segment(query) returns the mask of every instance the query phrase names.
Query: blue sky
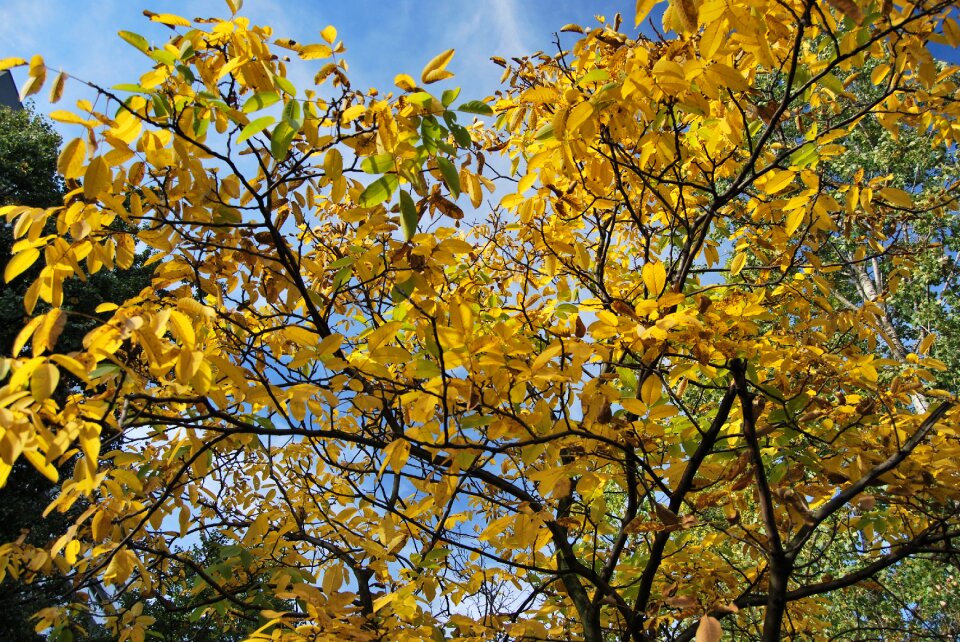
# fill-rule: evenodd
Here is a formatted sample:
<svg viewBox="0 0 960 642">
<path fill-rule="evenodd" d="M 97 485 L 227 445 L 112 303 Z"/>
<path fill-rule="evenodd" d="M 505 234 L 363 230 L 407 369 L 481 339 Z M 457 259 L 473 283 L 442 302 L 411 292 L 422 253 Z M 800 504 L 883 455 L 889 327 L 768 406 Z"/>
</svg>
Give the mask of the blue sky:
<svg viewBox="0 0 960 642">
<path fill-rule="evenodd" d="M 597 13 L 611 17 L 619 10 L 628 25 L 632 22 L 633 0 L 609 0 L 586 2 L 579 0 L 327 0 L 246 0 L 241 12 L 256 23 L 272 25 L 275 34 L 302 42 L 320 42 L 319 31 L 329 24 L 335 25 L 346 46 L 351 80 L 356 88 L 376 87 L 385 91 L 393 88 L 392 78 L 401 71 L 417 77 L 424 64 L 438 53 L 452 47 L 458 52 L 448 68 L 458 76 L 450 83 L 462 86 L 461 98 L 482 98 L 495 91 L 502 69 L 489 62 L 490 55 L 510 56 L 553 48 L 552 34 L 568 21 L 593 26 Z M 64 0 L 3 0 L 0 4 L 0 57 L 42 55 L 50 67 L 105 86 L 136 81 L 152 63 L 115 35 L 120 30 L 134 31 L 156 44 L 166 41 L 172 32 L 142 16 L 143 9 L 188 17 L 230 16 L 224 0 L 143 0 L 101 0 L 95 3 Z M 71 106 L 78 97 L 92 98 L 92 94 L 69 81 L 63 102 L 53 108 L 46 102 L 47 90 L 33 97 L 38 112 Z M 310 79 L 318 64 L 290 65 L 295 83 L 297 78 Z M 13 71 L 19 87 L 24 81 L 25 73 L 22 68 Z"/>
</svg>

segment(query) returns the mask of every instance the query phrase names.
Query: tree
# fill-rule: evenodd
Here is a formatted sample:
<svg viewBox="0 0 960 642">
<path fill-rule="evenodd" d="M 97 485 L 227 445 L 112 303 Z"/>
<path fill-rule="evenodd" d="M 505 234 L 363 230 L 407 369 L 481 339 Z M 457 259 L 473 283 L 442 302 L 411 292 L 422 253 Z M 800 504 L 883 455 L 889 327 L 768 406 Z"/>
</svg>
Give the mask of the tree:
<svg viewBox="0 0 960 642">
<path fill-rule="evenodd" d="M 9 282 L 44 256 L 25 303 L 48 302 L 19 335 L 34 353 L 4 361 L 0 469 L 22 455 L 43 472 L 78 449 L 83 456 L 50 511 L 91 501 L 70 532 L 47 548 L 4 545 L 0 567 L 13 574 L 59 573 L 90 593 L 75 607 L 95 611 L 129 639 L 142 640 L 153 618 L 118 595 L 177 585 L 197 607 L 250 622 L 252 639 L 398 639 L 717 640 L 724 630 L 748 640 L 833 636 L 828 601 L 929 560 L 954 563 L 959 533 L 957 416 L 952 392 L 936 388 L 932 333 L 895 355 L 886 341 L 903 269 L 920 264 L 956 218 L 954 178 L 922 192 L 895 173 L 845 172 L 837 163 L 865 129 L 881 128 L 893 139 L 911 135 L 948 157 L 956 146 L 956 69 L 935 62 L 927 43 L 960 44 L 952 2 L 677 1 L 667 7 L 656 41 L 622 32 L 620 17 L 592 28 L 566 25 L 577 41 L 505 66 L 505 88 L 491 100 L 459 102 L 457 89 L 429 93 L 407 74 L 396 76 L 396 95 L 352 90 L 333 26 L 314 44 L 293 43 L 241 17 L 193 22 L 167 14 L 149 14 L 177 32 L 162 48 L 131 32 L 120 33 L 153 66 L 134 84 L 95 91 L 115 109 L 111 117 L 84 103 L 53 116 L 86 129 L 58 158 L 69 188 L 62 208 L 4 207 L 19 240 L 4 275 Z M 85 267 L 129 266 L 138 242 L 154 250 L 154 288 L 125 301 L 69 355 L 54 349 L 64 281 Z M 239 548 L 229 571 L 197 562 L 177 546 L 201 534 Z M 321 66 L 310 90 L 294 87 L 276 49 Z M 418 81 L 423 87 L 449 78 L 452 50 L 430 61 Z M 885 286 L 853 298 L 861 264 L 875 264 Z M 87 393 L 54 400 L 61 368 L 84 380 Z M 46 69 L 38 56 L 30 62 L 29 91 L 40 91 Z M 897 330 L 902 344 L 920 321 L 906 318 Z M 263 608 L 262 594 L 290 602 L 288 608 Z M 43 622 L 61 628 L 67 615 L 48 611 Z M 464 122 L 470 114 L 496 116 L 494 124 Z M 655 3 L 637 3 L 636 26 Z M 47 220 L 56 220 L 58 235 L 42 235 Z M 487 160 L 500 151 L 510 170 Z"/>
<path fill-rule="evenodd" d="M 0 203 L 52 208 L 63 202 L 64 185 L 57 171 L 57 160 L 61 139 L 49 121 L 28 110 L 16 110 L 0 106 Z M 32 545 L 44 545 L 63 534 L 76 514 L 42 520 L 44 509 L 55 496 L 55 486 L 28 463 L 21 461 L 14 465 L 10 485 L 0 492 L 0 541 L 7 542 L 22 537 Z M 105 302 L 123 302 L 150 284 L 150 270 L 142 267 L 144 257 L 139 257 L 135 268 L 120 273 L 106 270 L 66 284 L 64 309 L 68 312 L 57 345 L 65 352 L 81 351 L 83 336 L 96 325 L 95 308 Z M 59 578 L 48 578 L 42 582 L 29 585 L 18 585 L 8 579 L 0 585 L 0 603 L 9 607 L 0 612 L 0 637 L 7 640 L 40 640 L 29 617 L 37 610 L 61 602 L 71 589 Z M 0 293 L 0 353 L 7 353 L 24 324 L 24 297 L 27 291 L 27 279 L 36 279 L 41 270 L 34 268 L 25 273 L 25 278 L 7 285 Z M 0 264 L 6 264 L 12 255 L 11 250 L 15 241 L 13 227 L 5 221 L 0 226 Z M 79 382 L 68 374 L 60 392 L 78 389 Z M 46 233 L 56 233 L 51 224 Z"/>
<path fill-rule="evenodd" d="M 61 140 L 49 123 L 25 110 L 16 111 L 0 106 L 0 204 L 20 203 L 35 206 L 54 206 L 62 200 L 62 186 L 56 171 L 57 151 Z M 12 484 L 17 492 L 0 491 L 0 541 L 15 540 L 26 529 L 37 523 L 44 508 L 53 498 L 53 485 L 27 464 L 19 463 Z M 39 587 L 22 587 L 8 580 L 0 584 L 0 603 L 22 607 L 5 609 L 0 615 L 0 633 L 5 639 L 18 640 L 38 639 L 28 618 L 28 604 L 39 609 L 53 602 Z M 13 284 L 0 291 L 0 346 L 11 346 L 23 323 L 22 289 Z M 4 264 L 10 258 L 13 235 L 11 226 L 3 225 L 0 229 L 0 259 Z M 45 533 L 34 533 L 35 542 L 46 542 Z M 43 524 L 36 530 L 45 530 L 49 525 Z"/>
</svg>

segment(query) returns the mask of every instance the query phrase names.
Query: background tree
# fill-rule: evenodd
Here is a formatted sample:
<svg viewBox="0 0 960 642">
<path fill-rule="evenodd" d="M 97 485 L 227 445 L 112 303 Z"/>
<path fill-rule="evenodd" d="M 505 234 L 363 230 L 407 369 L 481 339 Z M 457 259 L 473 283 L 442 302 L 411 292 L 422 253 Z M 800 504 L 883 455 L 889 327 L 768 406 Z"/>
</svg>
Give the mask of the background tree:
<svg viewBox="0 0 960 642">
<path fill-rule="evenodd" d="M 21 110 L 0 107 L 0 205 L 16 204 L 37 207 L 52 207 L 61 205 L 64 193 L 63 181 L 57 171 L 57 161 L 61 140 L 49 121 L 29 109 Z M 42 546 L 62 535 L 76 515 L 68 516 L 55 515 L 45 521 L 42 517 L 45 508 L 55 496 L 56 486 L 25 461 L 20 461 L 13 467 L 8 485 L 0 491 L 0 541 L 9 542 L 23 537 L 26 544 Z M 66 353 L 82 350 L 82 337 L 100 321 L 94 311 L 101 303 L 127 301 L 150 283 L 150 270 L 142 267 L 143 257 L 139 257 L 135 268 L 122 272 L 104 270 L 67 284 L 64 309 L 67 315 L 57 346 Z M 57 578 L 47 578 L 32 584 L 17 584 L 8 578 L 0 584 L 0 603 L 10 607 L 0 610 L 0 637 L 7 640 L 38 640 L 43 638 L 34 632 L 33 612 L 60 603 L 70 594 L 69 585 Z M 24 324 L 24 299 L 28 284 L 24 279 L 6 285 L 0 292 L 0 354 L 8 354 Z M 13 226 L 5 220 L 0 224 L 0 263 L 5 264 L 10 258 L 14 240 Z M 80 382 L 67 373 L 59 398 L 65 399 L 64 391 L 77 388 Z M 37 278 L 41 270 L 37 266 L 26 273 L 26 278 Z M 55 232 L 51 224 L 46 232 Z"/>
<path fill-rule="evenodd" d="M 145 613 L 151 596 L 173 581 L 196 608 L 250 622 L 254 639 L 396 639 L 717 640 L 725 630 L 747 639 L 830 637 L 830 594 L 871 583 L 907 558 L 954 560 L 960 471 L 953 395 L 936 388 L 930 337 L 897 359 L 884 344 L 886 291 L 852 301 L 848 295 L 861 263 L 890 261 L 890 272 L 916 263 L 929 246 L 909 232 L 954 213 L 955 184 L 921 194 L 902 189 L 888 174 L 848 176 L 830 167 L 872 118 L 894 138 L 905 130 L 926 131 L 929 146 L 956 148 L 955 69 L 938 67 L 926 45 L 932 38 L 960 45 L 953 3 L 671 2 L 656 42 L 622 32 L 619 17 L 593 28 L 566 26 L 581 37 L 554 55 L 537 54 L 506 68 L 504 90 L 489 102 L 460 102 L 455 88 L 433 94 L 421 88 L 450 77 L 451 50 L 430 61 L 418 80 L 400 73 L 395 95 L 352 90 L 333 26 L 313 44 L 294 43 L 240 17 L 192 22 L 167 14 L 147 14 L 176 32 L 163 48 L 127 31 L 121 36 L 150 60 L 138 83 L 96 92 L 115 109 L 111 117 L 82 102 L 57 116 L 85 129 L 58 157 L 68 188 L 62 209 L 3 208 L 18 238 L 6 281 L 44 259 L 24 298 L 29 320 L 0 393 L 0 475 L 21 455 L 52 478 L 56 461 L 83 454 L 50 510 L 84 509 L 66 535 L 48 546 L 0 546 L 0 570 L 23 577 L 58 572 L 88 594 L 75 606 L 101 614 L 121 635 L 141 641 L 155 619 Z M 153 288 L 127 300 L 70 355 L 55 349 L 66 279 L 103 266 L 131 266 L 137 242 L 154 250 Z M 239 549 L 226 573 L 220 560 L 198 563 L 181 544 L 201 534 Z M 485 156 L 500 151 L 511 165 L 498 201 L 467 219 L 459 203 L 480 207 L 493 186 Z M 319 67 L 312 90 L 294 87 L 276 47 Z M 56 398 L 61 368 L 85 382 L 87 394 Z M 841 77 L 868 68 L 875 94 L 850 92 Z M 28 89 L 38 91 L 47 72 L 39 56 L 29 62 Z M 473 113 L 497 116 L 493 129 L 463 119 Z M 50 609 L 42 622 L 63 629 L 67 615 Z M 264 593 L 290 605 L 264 609 Z M 638 25 L 654 3 L 637 4 Z"/>
</svg>

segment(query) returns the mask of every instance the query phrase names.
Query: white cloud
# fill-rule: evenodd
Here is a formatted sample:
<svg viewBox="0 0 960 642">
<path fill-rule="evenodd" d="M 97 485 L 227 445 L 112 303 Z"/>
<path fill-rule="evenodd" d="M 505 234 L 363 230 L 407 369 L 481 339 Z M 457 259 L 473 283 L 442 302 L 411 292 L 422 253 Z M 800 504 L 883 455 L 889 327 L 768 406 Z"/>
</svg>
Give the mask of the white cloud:
<svg viewBox="0 0 960 642">
<path fill-rule="evenodd" d="M 499 55 L 512 56 L 519 55 L 533 51 L 530 47 L 531 32 L 516 0 L 491 0 L 488 8 L 484 11 L 484 15 L 492 20 L 499 36 L 496 48 Z"/>
</svg>

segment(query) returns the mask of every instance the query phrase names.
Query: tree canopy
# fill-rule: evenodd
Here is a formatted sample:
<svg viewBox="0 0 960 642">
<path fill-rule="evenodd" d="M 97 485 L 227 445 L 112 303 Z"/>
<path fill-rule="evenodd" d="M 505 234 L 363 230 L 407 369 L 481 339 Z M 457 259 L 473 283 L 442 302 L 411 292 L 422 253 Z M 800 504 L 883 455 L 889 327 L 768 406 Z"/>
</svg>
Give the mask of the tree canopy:
<svg viewBox="0 0 960 642">
<path fill-rule="evenodd" d="M 464 100 L 451 85 L 454 51 L 437 54 L 416 78 L 401 72 L 390 92 L 358 91 L 349 82 L 344 45 L 331 25 L 316 43 L 294 42 L 242 17 L 239 0 L 228 0 L 229 18 L 193 19 L 145 12 L 175 32 L 166 44 L 119 33 L 144 58 L 145 74 L 50 116 L 81 129 L 57 159 L 67 191 L 59 207 L 4 206 L 16 239 L 3 279 L 24 282 L 27 319 L 0 367 L 0 479 L 20 457 L 54 480 L 59 462 L 78 458 L 47 512 L 84 508 L 63 535 L 43 546 L 22 541 L 0 545 L 0 577 L 64 576 L 80 592 L 76 604 L 42 611 L 39 626 L 65 631 L 72 611 L 93 612 L 125 640 L 144 641 L 157 601 L 221 620 L 254 640 L 604 640 L 835 639 L 846 634 L 829 601 L 899 572 L 958 563 L 960 462 L 953 372 L 930 352 L 951 324 L 913 314 L 934 296 L 928 316 L 952 316 L 956 270 L 958 69 L 933 57 L 930 45 L 960 46 L 955 3 L 833 0 L 671 0 L 647 37 L 639 30 L 657 3 L 641 0 L 625 26 L 621 17 L 559 29 L 556 51 L 505 61 L 502 90 L 484 100 Z M 61 344 L 67 282 L 129 266 L 146 247 L 153 286 L 95 310 L 103 319 L 71 350 Z M 0 60 L 0 68 L 29 64 L 25 96 L 40 91 L 47 78 L 43 58 Z M 888 624 L 849 620 L 876 636 L 894 636 L 917 623 L 902 611 Z M 294 64 L 317 73 L 309 89 L 290 81 Z M 63 372 L 82 382 L 84 389 L 57 395 Z M 199 540 L 218 543 L 216 556 L 185 552 Z M 864 158 L 872 148 L 898 155 L 886 164 Z M 51 81 L 54 101 L 72 79 L 62 73 Z"/>
</svg>

